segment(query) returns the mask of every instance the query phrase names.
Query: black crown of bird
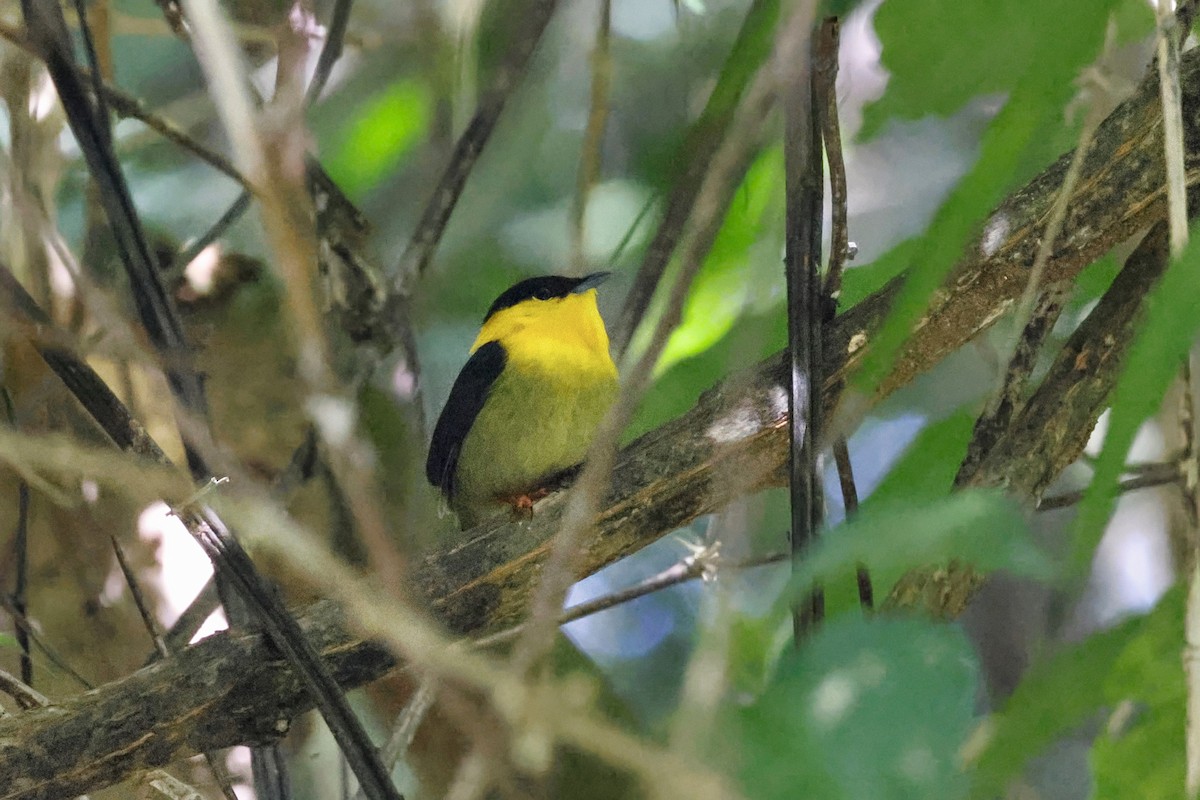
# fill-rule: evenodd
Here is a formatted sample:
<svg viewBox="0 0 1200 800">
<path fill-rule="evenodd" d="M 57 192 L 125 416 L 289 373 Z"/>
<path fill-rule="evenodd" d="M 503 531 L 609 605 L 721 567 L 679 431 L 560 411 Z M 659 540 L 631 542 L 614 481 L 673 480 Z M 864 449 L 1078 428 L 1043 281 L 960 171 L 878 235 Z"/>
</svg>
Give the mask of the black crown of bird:
<svg viewBox="0 0 1200 800">
<path fill-rule="evenodd" d="M 427 480 L 441 491 L 466 530 L 507 505 L 515 512 L 530 510 L 555 477 L 577 466 L 584 459 L 599 423 L 617 397 L 617 371 L 609 351 L 609 339 L 597 305 L 597 288 L 611 273 L 599 272 L 580 277 L 544 276 L 523 280 L 502 293 L 489 308 L 467 361 L 455 381 L 434 430 L 426 465 Z"/>
</svg>

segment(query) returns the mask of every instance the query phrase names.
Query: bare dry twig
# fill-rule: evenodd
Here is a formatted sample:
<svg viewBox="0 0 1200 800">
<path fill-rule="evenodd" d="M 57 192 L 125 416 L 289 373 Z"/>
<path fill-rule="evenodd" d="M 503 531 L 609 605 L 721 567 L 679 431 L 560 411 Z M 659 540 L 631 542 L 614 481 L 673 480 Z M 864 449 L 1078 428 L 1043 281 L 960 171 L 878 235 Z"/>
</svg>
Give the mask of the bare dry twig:
<svg viewBox="0 0 1200 800">
<path fill-rule="evenodd" d="M 591 56 L 592 79 L 589 114 L 582 142 L 576 190 L 572 209 L 571 262 L 572 275 L 582 275 L 587 270 L 585 253 L 586 235 L 586 214 L 589 197 L 600 171 L 603 139 L 607 120 L 612 71 L 610 48 L 611 32 L 611 0 L 600 0 L 600 15 L 594 47 Z"/>
</svg>

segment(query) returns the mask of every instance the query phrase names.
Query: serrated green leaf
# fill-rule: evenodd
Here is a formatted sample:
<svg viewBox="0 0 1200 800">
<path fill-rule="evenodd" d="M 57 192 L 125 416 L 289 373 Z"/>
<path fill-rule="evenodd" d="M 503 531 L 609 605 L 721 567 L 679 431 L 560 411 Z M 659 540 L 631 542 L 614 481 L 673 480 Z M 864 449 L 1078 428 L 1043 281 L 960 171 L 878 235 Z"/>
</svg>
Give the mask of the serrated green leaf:
<svg viewBox="0 0 1200 800">
<path fill-rule="evenodd" d="M 1145 318 L 1128 349 L 1123 368 L 1111 395 L 1111 411 L 1102 450 L 1096 462 L 1092 481 L 1080 506 L 1074 532 L 1073 567 L 1080 574 L 1086 569 L 1099 542 L 1116 499 L 1117 482 L 1124 469 L 1127 453 L 1141 424 L 1159 409 L 1167 389 L 1180 371 L 1182 364 L 1200 329 L 1200 315 L 1196 315 L 1196 298 L 1200 296 L 1200 226 L 1193 226 L 1190 244 L 1180 256 L 1171 263 L 1163 277 L 1146 298 Z"/>
<path fill-rule="evenodd" d="M 978 670 L 973 651 L 959 628 L 915 619 L 878 618 L 869 620 L 851 614 L 828 622 L 800 651 L 789 651 L 782 660 L 774 682 L 756 703 L 737 715 L 744 755 L 740 772 L 747 796 L 755 800 L 858 798 L 955 798 L 966 790 L 965 778 L 956 767 L 956 754 L 973 720 Z"/>
</svg>

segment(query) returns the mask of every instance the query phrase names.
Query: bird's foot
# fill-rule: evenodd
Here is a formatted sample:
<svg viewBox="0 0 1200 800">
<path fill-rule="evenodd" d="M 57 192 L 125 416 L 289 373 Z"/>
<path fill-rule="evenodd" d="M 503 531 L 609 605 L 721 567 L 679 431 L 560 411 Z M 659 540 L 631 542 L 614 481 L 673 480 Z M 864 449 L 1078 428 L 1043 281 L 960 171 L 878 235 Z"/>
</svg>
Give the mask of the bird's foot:
<svg viewBox="0 0 1200 800">
<path fill-rule="evenodd" d="M 513 520 L 532 519 L 534 503 L 548 496 L 552 491 L 547 488 L 539 488 L 527 492 L 498 498 L 504 503 L 511 506 Z"/>
</svg>

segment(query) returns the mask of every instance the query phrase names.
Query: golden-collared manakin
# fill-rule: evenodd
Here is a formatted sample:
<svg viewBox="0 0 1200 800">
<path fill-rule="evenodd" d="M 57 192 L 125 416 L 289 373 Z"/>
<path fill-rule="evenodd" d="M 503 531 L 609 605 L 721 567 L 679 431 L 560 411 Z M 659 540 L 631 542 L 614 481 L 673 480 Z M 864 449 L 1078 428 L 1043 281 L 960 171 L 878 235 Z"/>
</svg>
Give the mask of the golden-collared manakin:
<svg viewBox="0 0 1200 800">
<path fill-rule="evenodd" d="M 600 421 L 617 395 L 617 370 L 609 352 L 609 339 L 597 306 L 596 287 L 610 275 L 600 271 L 581 278 L 546 276 L 523 280 L 500 295 L 491 306 L 434 429 L 426 466 L 427 480 L 441 490 L 466 530 L 502 506 L 528 508 L 546 482 L 583 461 Z"/>
</svg>

